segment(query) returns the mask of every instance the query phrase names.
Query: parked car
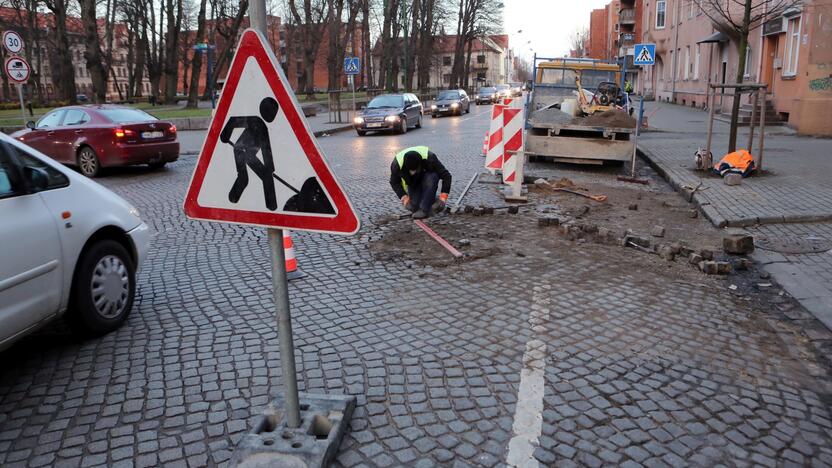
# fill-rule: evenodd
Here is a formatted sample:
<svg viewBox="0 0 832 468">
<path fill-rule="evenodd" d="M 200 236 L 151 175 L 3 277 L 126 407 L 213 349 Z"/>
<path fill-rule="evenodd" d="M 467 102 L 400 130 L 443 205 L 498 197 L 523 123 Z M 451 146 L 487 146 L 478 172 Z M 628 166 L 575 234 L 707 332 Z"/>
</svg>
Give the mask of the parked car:
<svg viewBox="0 0 832 468">
<path fill-rule="evenodd" d="M 391 130 L 401 134 L 406 133 L 409 127 L 421 128 L 423 106 L 415 94 L 405 93 L 403 94 L 385 94 L 374 97 L 358 114 L 354 119 L 353 125 L 358 135 L 363 137 L 369 131 L 384 131 Z"/>
<path fill-rule="evenodd" d="M 143 111 L 129 107 L 116 105 L 85 105 L 64 107 L 53 110 L 35 122 L 29 121 L 26 129 L 13 133 L 13 137 L 42 152 L 60 163 L 77 166 L 82 174 L 91 178 L 100 175 L 102 168 L 108 167 L 147 164 L 152 168 L 159 168 L 178 159 L 180 149 L 176 126 L 170 122 L 162 121 Z"/>
<path fill-rule="evenodd" d="M 126 201 L 102 186 L 55 162 L 50 158 L 10 137 L 0 133 L 0 221 L 0 266 L 0 349 L 6 348 L 14 342 L 57 317 L 65 317 L 74 329 L 85 334 L 99 334 L 109 332 L 119 327 L 131 312 L 135 291 L 135 274 L 148 249 L 150 232 L 136 210 Z"/>
<path fill-rule="evenodd" d="M 487 102 L 488 103 L 492 103 L 496 101 L 497 93 L 496 88 L 492 87 L 481 87 L 475 96 L 475 101 L 477 105 Z"/>
<path fill-rule="evenodd" d="M 431 113 L 432 119 L 444 114 L 459 115 L 470 112 L 470 100 L 466 92 L 460 88 L 455 90 L 444 90 L 439 92 L 434 103 L 431 106 Z"/>
<path fill-rule="evenodd" d="M 511 88 L 510 85 L 506 84 L 499 84 L 496 86 L 497 94 L 497 99 L 507 98 L 512 96 Z"/>
</svg>

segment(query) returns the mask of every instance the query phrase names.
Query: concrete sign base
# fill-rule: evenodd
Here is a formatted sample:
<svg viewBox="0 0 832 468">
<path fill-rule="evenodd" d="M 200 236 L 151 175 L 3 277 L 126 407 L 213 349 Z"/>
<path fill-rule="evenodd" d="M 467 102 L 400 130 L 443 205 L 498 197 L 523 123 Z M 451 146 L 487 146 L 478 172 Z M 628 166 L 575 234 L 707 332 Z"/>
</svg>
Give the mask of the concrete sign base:
<svg viewBox="0 0 832 468">
<path fill-rule="evenodd" d="M 335 456 L 341 441 L 345 433 L 356 404 L 355 396 L 331 395 L 313 395 L 300 393 L 299 398 L 301 422 L 298 428 L 288 428 L 282 413 L 284 405 L 283 399 L 279 397 L 264 411 L 264 415 L 252 432 L 243 437 L 237 446 L 229 463 L 229 467 L 250 468 L 272 467 L 279 468 L 327 467 Z"/>
</svg>

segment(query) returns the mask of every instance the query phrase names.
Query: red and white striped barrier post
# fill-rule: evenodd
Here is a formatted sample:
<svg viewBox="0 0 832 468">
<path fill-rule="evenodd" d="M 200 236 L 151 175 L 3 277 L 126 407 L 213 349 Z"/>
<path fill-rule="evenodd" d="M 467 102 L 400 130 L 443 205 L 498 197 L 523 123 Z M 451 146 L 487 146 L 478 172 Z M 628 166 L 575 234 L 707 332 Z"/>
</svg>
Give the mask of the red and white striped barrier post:
<svg viewBox="0 0 832 468">
<path fill-rule="evenodd" d="M 486 132 L 485 134 L 482 151 L 482 156 L 486 156 L 488 151 L 489 145 L 489 132 Z"/>
<path fill-rule="evenodd" d="M 503 124 L 502 113 L 505 106 L 501 104 L 494 104 L 492 107 L 490 126 L 488 137 L 488 147 L 486 152 L 485 167 L 491 174 L 494 174 L 502 169 L 503 157 Z"/>
<path fill-rule="evenodd" d="M 523 144 L 523 108 L 510 107 L 503 110 L 502 114 L 503 120 L 503 145 L 504 153 L 502 177 L 505 184 L 511 185 L 515 181 L 518 164 L 521 155 L 517 154 L 522 150 Z"/>
</svg>

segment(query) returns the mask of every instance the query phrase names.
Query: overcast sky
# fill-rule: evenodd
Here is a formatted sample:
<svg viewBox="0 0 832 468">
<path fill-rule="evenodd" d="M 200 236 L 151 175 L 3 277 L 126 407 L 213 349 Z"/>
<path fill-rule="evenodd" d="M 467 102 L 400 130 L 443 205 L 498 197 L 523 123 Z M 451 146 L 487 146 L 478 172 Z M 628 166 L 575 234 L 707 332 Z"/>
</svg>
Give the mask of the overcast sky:
<svg viewBox="0 0 832 468">
<path fill-rule="evenodd" d="M 539 56 L 550 57 L 558 57 L 568 53 L 570 48 L 570 36 L 578 27 L 588 27 L 591 9 L 600 8 L 609 3 L 609 0 L 504 0 L 504 29 L 510 36 L 510 45 L 516 53 L 531 58 L 530 46 Z"/>
</svg>

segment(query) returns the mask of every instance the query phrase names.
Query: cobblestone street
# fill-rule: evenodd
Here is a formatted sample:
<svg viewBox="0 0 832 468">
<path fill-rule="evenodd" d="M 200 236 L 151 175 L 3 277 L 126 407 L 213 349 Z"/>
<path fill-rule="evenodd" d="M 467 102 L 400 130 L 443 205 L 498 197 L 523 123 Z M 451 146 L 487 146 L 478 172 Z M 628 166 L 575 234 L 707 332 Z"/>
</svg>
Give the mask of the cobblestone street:
<svg viewBox="0 0 832 468">
<path fill-rule="evenodd" d="M 355 394 L 359 402 L 337 457 L 336 466 L 719 466 L 832 466 L 832 425 L 829 366 L 782 310 L 801 309 L 775 285 L 769 292 L 739 294 L 757 280 L 755 270 L 720 279 L 706 276 L 684 262 L 672 263 L 619 246 L 572 242 L 538 226 L 534 208 L 515 215 L 445 216 L 427 221 L 439 231 L 452 228 L 493 244 L 490 254 L 443 266 L 405 257 L 380 259 L 370 250 L 411 221 L 382 222 L 384 215 L 403 212 L 388 184 L 390 158 L 403 147 L 425 143 L 435 151 L 455 177 L 450 199 L 455 201 L 470 177 L 482 167 L 481 149 L 491 106 L 472 106 L 469 116 L 424 120 L 424 127 L 404 134 L 357 137 L 353 131 L 318 139 L 330 164 L 362 218 L 363 228 L 354 238 L 293 232 L 300 268 L 307 276 L 289 283 L 300 391 Z M 81 342 L 56 324 L 4 351 L 0 368 L 0 466 L 222 466 L 268 402 L 283 391 L 265 229 L 190 221 L 182 213 L 183 198 L 196 158 L 188 155 L 160 171 L 137 168 L 115 170 L 99 181 L 134 204 L 155 233 L 149 255 L 139 274 L 134 311 L 120 331 Z M 545 171 L 614 185 L 619 168 L 579 169 L 536 162 L 526 172 Z M 465 204 L 503 205 L 493 185 L 476 183 Z M 646 167 L 652 186 L 641 189 L 646 198 L 672 191 Z"/>
</svg>

